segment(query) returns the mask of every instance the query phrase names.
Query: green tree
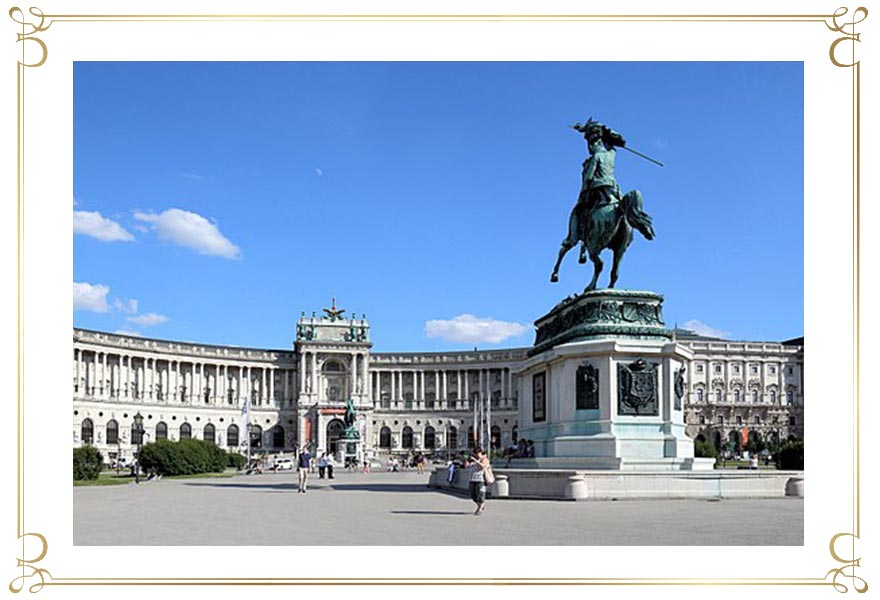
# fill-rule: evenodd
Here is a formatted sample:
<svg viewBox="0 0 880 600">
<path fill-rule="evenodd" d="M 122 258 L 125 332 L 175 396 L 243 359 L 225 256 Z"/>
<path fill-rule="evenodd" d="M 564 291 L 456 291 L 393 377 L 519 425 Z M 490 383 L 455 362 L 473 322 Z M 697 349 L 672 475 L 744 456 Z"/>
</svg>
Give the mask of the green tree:
<svg viewBox="0 0 880 600">
<path fill-rule="evenodd" d="M 94 480 L 98 478 L 103 467 L 103 458 L 100 452 L 93 446 L 87 445 L 73 449 L 73 474 L 74 480 Z"/>
<path fill-rule="evenodd" d="M 776 465 L 779 470 L 804 470 L 804 440 L 792 440 L 782 445 L 776 456 Z"/>
</svg>

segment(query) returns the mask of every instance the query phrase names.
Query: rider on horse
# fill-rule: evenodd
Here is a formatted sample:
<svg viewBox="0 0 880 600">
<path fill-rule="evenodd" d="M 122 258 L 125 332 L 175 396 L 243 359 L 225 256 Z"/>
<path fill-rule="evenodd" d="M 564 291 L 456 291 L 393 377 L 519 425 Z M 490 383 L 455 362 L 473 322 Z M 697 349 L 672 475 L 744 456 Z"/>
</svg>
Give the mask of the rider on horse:
<svg viewBox="0 0 880 600">
<path fill-rule="evenodd" d="M 617 267 L 632 238 L 632 228 L 638 229 L 649 241 L 654 235 L 650 217 L 643 211 L 641 194 L 635 190 L 622 196 L 614 174 L 616 152 L 614 147 L 625 147 L 626 141 L 621 135 L 599 122 L 590 119 L 584 124 L 577 123 L 571 127 L 583 134 L 588 143 L 590 155 L 583 165 L 581 189 L 576 203 L 570 215 L 568 233 L 561 246 L 551 277 L 551 282 L 558 282 L 558 271 L 564 255 L 579 242 L 581 243 L 579 262 L 585 263 L 588 252 L 595 268 L 593 278 L 586 290 L 595 289 L 598 275 L 602 268 L 602 262 L 598 254 L 605 248 L 611 248 L 615 255 L 609 288 L 613 287 L 617 278 Z"/>
<path fill-rule="evenodd" d="M 571 127 L 584 134 L 591 154 L 583 163 L 582 184 L 577 203 L 573 209 L 570 218 L 569 237 L 575 232 L 574 245 L 579 241 L 583 242 L 579 262 L 586 262 L 586 228 L 590 222 L 590 216 L 596 209 L 618 203 L 620 196 L 619 187 L 614 175 L 614 169 L 616 153 L 614 146 L 625 147 L 626 141 L 620 134 L 589 118 L 585 125 L 577 123 Z"/>
</svg>

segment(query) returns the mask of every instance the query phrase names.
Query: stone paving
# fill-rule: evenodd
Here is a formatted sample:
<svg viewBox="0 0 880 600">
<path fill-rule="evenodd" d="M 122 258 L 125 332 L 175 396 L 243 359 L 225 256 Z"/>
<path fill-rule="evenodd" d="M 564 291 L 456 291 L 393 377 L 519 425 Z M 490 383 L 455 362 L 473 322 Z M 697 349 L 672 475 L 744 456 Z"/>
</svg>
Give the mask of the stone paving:
<svg viewBox="0 0 880 600">
<path fill-rule="evenodd" d="M 313 474 L 307 494 L 297 494 L 297 472 L 274 473 L 228 478 L 153 481 L 136 485 L 74 488 L 74 545 L 410 545 L 414 546 L 529 545 L 803 545 L 803 498 L 715 500 L 542 501 L 490 500 L 483 515 L 473 517 L 473 503 L 462 495 L 427 488 L 428 475 L 414 472 L 368 474 L 339 472 L 334 480 L 320 480 Z M 253 514 L 252 525 L 243 524 L 243 515 Z M 743 527 L 745 523 L 761 524 L 755 527 Z M 356 526 L 342 526 L 343 520 Z"/>
</svg>

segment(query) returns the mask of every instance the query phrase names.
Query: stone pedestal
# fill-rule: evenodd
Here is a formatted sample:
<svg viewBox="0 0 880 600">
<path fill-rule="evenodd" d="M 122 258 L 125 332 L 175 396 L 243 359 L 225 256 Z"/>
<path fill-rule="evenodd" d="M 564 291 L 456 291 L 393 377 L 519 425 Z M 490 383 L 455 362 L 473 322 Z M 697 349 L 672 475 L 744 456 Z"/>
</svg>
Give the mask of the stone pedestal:
<svg viewBox="0 0 880 600">
<path fill-rule="evenodd" d="M 712 468 L 713 459 L 694 459 L 692 440 L 685 434 L 684 413 L 684 366 L 692 358 L 689 349 L 674 342 L 662 319 L 662 296 L 651 292 L 618 290 L 598 290 L 567 299 L 537 321 L 536 345 L 519 370 L 519 436 L 534 441 L 536 457 L 544 468 L 631 470 L 688 470 Z"/>
</svg>

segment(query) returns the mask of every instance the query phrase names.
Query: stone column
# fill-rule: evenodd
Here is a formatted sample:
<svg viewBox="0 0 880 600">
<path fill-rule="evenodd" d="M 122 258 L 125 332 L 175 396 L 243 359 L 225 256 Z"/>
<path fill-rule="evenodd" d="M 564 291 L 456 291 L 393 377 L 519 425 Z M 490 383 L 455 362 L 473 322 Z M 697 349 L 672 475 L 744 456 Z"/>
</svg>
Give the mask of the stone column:
<svg viewBox="0 0 880 600">
<path fill-rule="evenodd" d="M 318 386 L 317 363 L 317 353 L 312 351 L 311 356 L 311 392 L 317 400 L 318 394 Z"/>
<path fill-rule="evenodd" d="M 393 403 L 397 401 L 396 392 L 396 377 L 397 373 L 395 371 L 391 371 L 390 374 L 390 402 Z"/>
<path fill-rule="evenodd" d="M 350 382 L 350 397 L 352 397 L 356 394 L 357 390 L 357 381 L 358 359 L 358 354 L 354 353 L 351 357 Z"/>
<path fill-rule="evenodd" d="M 287 403 L 289 403 L 289 383 L 290 377 L 292 370 L 286 369 L 282 371 L 283 375 L 283 379 L 282 400 L 281 405 L 283 406 Z"/>
</svg>

